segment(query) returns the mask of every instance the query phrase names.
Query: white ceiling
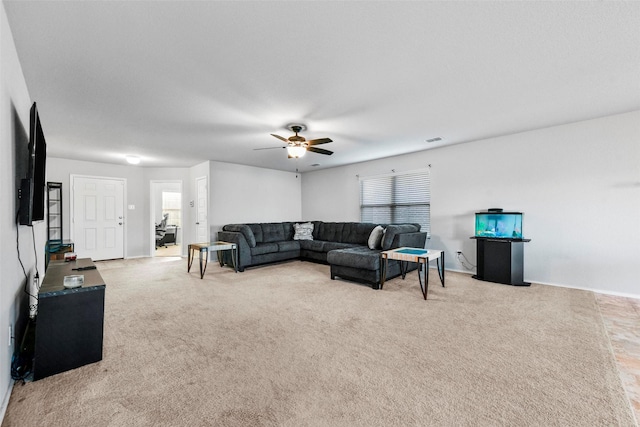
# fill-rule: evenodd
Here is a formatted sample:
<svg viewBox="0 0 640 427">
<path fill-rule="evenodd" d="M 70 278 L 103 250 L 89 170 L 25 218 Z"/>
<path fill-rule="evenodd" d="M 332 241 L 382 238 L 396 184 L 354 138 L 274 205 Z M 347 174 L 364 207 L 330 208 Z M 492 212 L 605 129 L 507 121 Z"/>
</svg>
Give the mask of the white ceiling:
<svg viewBox="0 0 640 427">
<path fill-rule="evenodd" d="M 471 141 L 640 109 L 640 2 L 325 2 L 174 1 L 170 2 L 4 1 L 31 98 L 38 103 L 49 156 L 124 164 L 124 154 L 140 155 L 143 167 L 187 167 L 209 159 L 291 171 L 307 171 Z M 287 159 L 285 149 L 253 151 L 258 148 L 283 146 L 269 133 L 290 136 L 285 124 L 299 121 L 309 126 L 305 138 L 331 137 L 334 142 L 320 147 L 334 151 L 332 156 L 309 153 L 298 161 Z M 443 143 L 428 143 L 424 140 L 442 136 Z"/>
</svg>

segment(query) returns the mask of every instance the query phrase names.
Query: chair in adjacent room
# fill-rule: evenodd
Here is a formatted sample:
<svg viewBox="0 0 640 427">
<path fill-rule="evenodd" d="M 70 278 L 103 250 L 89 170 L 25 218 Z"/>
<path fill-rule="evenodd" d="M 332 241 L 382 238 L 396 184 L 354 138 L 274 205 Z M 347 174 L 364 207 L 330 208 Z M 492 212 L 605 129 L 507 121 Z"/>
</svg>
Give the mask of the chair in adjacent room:
<svg viewBox="0 0 640 427">
<path fill-rule="evenodd" d="M 159 247 L 166 247 L 166 230 L 169 213 L 163 214 L 163 218 L 159 224 L 156 224 L 156 230 L 155 234 L 156 242 L 156 249 Z"/>
</svg>

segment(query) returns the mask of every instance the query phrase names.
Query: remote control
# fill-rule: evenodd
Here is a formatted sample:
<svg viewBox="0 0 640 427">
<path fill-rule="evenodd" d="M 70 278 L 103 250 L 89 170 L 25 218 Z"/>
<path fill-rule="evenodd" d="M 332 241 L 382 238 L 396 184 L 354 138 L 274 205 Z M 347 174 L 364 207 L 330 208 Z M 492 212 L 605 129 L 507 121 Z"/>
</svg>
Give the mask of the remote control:
<svg viewBox="0 0 640 427">
<path fill-rule="evenodd" d="M 96 269 L 96 266 L 87 266 L 83 267 L 74 268 L 71 270 L 82 271 L 87 270 L 91 270 Z"/>
</svg>

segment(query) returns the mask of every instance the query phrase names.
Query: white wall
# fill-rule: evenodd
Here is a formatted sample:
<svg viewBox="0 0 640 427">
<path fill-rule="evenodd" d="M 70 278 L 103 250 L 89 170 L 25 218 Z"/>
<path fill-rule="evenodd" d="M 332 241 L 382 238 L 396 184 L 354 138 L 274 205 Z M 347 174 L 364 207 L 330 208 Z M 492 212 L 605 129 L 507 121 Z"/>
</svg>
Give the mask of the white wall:
<svg viewBox="0 0 640 427">
<path fill-rule="evenodd" d="M 47 158 L 47 181 L 63 182 L 63 228 L 64 238 L 69 238 L 70 216 L 70 175 L 85 175 L 116 178 L 123 178 L 127 180 L 127 186 L 125 218 L 126 224 L 126 258 L 148 256 L 154 248 L 151 238 L 152 227 L 150 205 L 150 182 L 154 180 L 177 180 L 185 182 L 189 179 L 189 168 L 146 168 L 139 166 L 121 165 L 73 160 L 57 158 Z M 188 213 L 187 201 L 191 194 L 186 190 L 183 194 L 183 211 Z M 132 204 L 135 209 L 129 209 Z M 185 248 L 182 255 L 186 254 Z"/>
<path fill-rule="evenodd" d="M 233 223 L 301 221 L 301 175 L 294 173 L 228 163 L 210 161 L 210 206 L 209 223 L 212 239 L 217 239 L 217 233 L 226 224 Z"/>
<path fill-rule="evenodd" d="M 0 218 L 0 294 L 0 420 L 3 417 L 13 383 L 10 376 L 10 367 L 12 354 L 15 348 L 20 342 L 28 313 L 27 300 L 23 291 L 26 280 L 19 262 L 16 247 L 16 235 L 19 235 L 20 256 L 30 282 L 37 268 L 41 277 L 44 272 L 44 253 L 46 226 L 43 222 L 36 223 L 32 229 L 26 226 L 16 226 L 17 199 L 16 160 L 26 158 L 31 101 L 16 51 L 6 14 L 4 4 L 0 2 L 0 153 Z M 10 340 L 9 329 L 10 325 L 14 329 L 16 338 L 8 345 Z M 35 236 L 36 255 L 34 251 L 32 231 Z"/>
<path fill-rule="evenodd" d="M 640 240 L 640 111 L 446 147 L 336 168 L 305 173 L 302 182 L 302 216 L 309 219 L 359 221 L 359 191 L 357 175 L 368 175 L 423 168 L 431 163 L 432 217 L 432 238 L 429 247 L 446 249 L 447 269 L 462 270 L 454 255 L 460 249 L 475 264 L 475 241 L 468 239 L 474 232 L 474 213 L 494 207 L 524 212 L 523 229 L 525 237 L 533 239 L 525 247 L 525 281 L 588 289 L 640 297 L 636 261 Z"/>
<path fill-rule="evenodd" d="M 80 175 L 126 179 L 126 200 L 125 205 L 133 205 L 134 209 L 125 209 L 126 238 L 125 257 L 148 256 L 148 243 L 143 239 L 147 228 L 148 216 L 144 216 L 145 208 L 148 204 L 148 183 L 145 187 L 143 179 L 144 175 L 143 167 L 71 160 L 51 157 L 47 159 L 47 181 L 62 183 L 63 207 L 63 238 L 69 238 L 71 205 L 70 194 L 70 175 Z"/>
</svg>

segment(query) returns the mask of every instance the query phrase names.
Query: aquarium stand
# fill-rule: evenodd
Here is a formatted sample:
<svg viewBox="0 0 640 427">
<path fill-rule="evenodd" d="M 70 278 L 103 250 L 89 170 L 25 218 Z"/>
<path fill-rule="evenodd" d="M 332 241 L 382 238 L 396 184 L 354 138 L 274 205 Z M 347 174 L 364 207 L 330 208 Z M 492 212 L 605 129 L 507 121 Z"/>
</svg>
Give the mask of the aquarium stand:
<svg viewBox="0 0 640 427">
<path fill-rule="evenodd" d="M 470 237 L 476 240 L 477 244 L 477 274 L 471 277 L 480 280 L 517 286 L 530 286 L 530 283 L 523 281 L 523 263 L 524 243 L 530 241 L 530 239 L 496 239 L 477 237 Z"/>
</svg>

